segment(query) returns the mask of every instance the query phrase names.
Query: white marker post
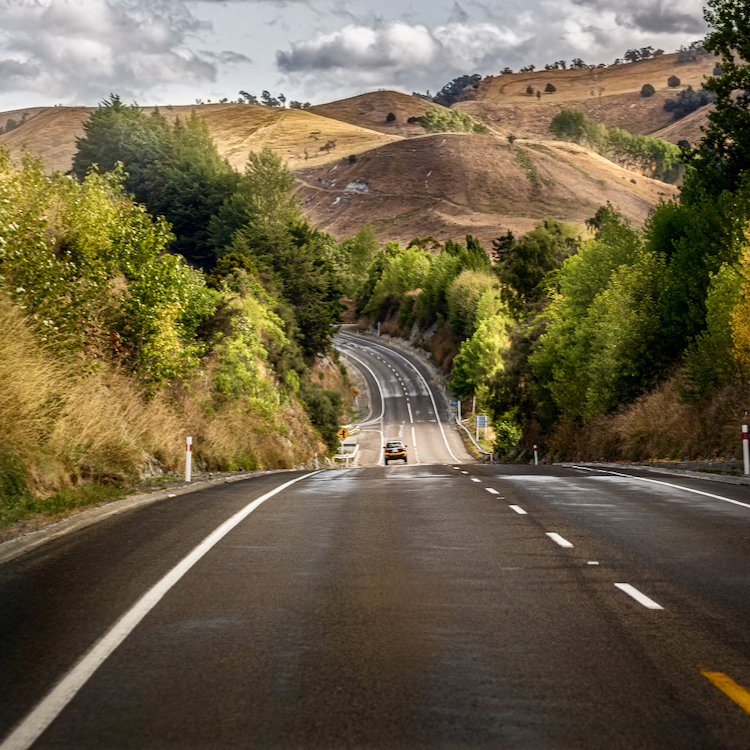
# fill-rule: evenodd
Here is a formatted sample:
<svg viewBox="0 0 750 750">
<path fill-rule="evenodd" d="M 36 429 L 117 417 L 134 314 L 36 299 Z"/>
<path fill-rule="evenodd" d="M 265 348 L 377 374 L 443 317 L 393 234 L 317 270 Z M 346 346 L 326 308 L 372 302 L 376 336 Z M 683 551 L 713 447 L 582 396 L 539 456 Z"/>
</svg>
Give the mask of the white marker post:
<svg viewBox="0 0 750 750">
<path fill-rule="evenodd" d="M 538 450 L 537 445 L 534 445 L 533 448 L 534 452 L 535 466 L 539 465 L 538 464 Z"/>
<path fill-rule="evenodd" d="M 750 450 L 748 436 L 748 425 L 742 425 L 743 448 L 744 468 L 744 472 L 746 476 L 750 475 Z"/>
<path fill-rule="evenodd" d="M 192 447 L 193 437 L 188 436 L 186 440 L 186 449 L 185 472 L 185 482 L 191 482 L 191 469 L 192 451 Z"/>
</svg>

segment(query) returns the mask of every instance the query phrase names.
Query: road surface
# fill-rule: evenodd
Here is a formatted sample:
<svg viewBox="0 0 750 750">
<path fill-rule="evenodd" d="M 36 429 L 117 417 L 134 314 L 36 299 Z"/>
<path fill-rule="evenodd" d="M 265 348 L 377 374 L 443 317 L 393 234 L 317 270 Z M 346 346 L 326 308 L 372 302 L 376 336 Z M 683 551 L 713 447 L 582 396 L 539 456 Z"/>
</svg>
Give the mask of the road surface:
<svg viewBox="0 0 750 750">
<path fill-rule="evenodd" d="M 385 429 L 415 424 L 421 463 L 267 475 L 154 503 L 107 519 L 0 564 L 0 750 L 127 750 L 254 748 L 522 748 L 530 750 L 748 748 L 750 739 L 750 498 L 747 487 L 623 470 L 619 472 L 567 466 L 491 466 L 457 462 L 425 463 L 432 451 L 443 458 L 439 428 L 410 378 L 410 402 L 422 421 L 405 422 L 385 395 Z"/>
<path fill-rule="evenodd" d="M 355 365 L 366 381 L 370 397 L 370 414 L 365 416 L 360 439 L 357 466 L 382 465 L 384 441 L 396 439 L 407 444 L 408 463 L 427 464 L 473 461 L 455 427 L 455 417 L 450 416 L 441 389 L 433 383 L 429 370 L 414 356 L 367 337 L 349 333 L 341 333 L 336 338 L 336 347 L 347 361 Z"/>
</svg>

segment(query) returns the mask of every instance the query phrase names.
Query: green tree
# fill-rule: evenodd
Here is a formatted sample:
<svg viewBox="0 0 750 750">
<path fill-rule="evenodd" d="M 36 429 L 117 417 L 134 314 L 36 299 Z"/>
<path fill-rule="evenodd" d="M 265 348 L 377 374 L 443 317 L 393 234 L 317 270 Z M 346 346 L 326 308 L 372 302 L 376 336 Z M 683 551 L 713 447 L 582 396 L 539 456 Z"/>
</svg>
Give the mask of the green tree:
<svg viewBox="0 0 750 750">
<path fill-rule="evenodd" d="M 721 77 L 711 77 L 704 84 L 704 88 L 715 95 L 714 111 L 708 114 L 709 122 L 700 147 L 693 155 L 692 162 L 698 170 L 710 170 L 715 176 L 717 189 L 734 189 L 738 184 L 742 173 L 750 167 L 750 0 L 707 0 L 703 15 L 710 29 L 702 45 L 707 52 L 720 56 L 722 73 Z"/>
</svg>

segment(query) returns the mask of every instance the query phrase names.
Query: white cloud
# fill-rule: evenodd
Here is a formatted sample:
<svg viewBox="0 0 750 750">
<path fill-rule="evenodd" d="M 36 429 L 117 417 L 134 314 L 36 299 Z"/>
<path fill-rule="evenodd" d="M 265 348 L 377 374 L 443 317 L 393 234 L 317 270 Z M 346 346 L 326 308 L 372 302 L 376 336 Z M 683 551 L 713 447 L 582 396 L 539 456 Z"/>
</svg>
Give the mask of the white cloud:
<svg viewBox="0 0 750 750">
<path fill-rule="evenodd" d="M 0 76 L 0 92 L 21 90 L 41 93 L 51 98 L 90 103 L 114 91 L 128 97 L 139 97 L 155 87 L 171 83 L 194 84 L 216 80 L 218 64 L 248 60 L 229 51 L 209 59 L 192 50 L 190 43 L 194 37 L 209 30 L 208 25 L 198 20 L 181 0 L 13 0 L 0 0 L 2 31 L 0 35 L 0 58 L 4 69 L 15 63 L 15 74 Z"/>
<path fill-rule="evenodd" d="M 277 66 L 289 86 L 302 86 L 308 96 L 344 95 L 371 86 L 436 90 L 454 77 L 471 73 L 492 74 L 507 66 L 516 68 L 532 63 L 539 67 L 548 62 L 579 57 L 588 62 L 611 62 L 632 47 L 659 46 L 669 51 L 706 33 L 699 0 L 638 0 L 625 4 L 618 0 L 535 0 L 519 5 L 515 17 L 510 17 L 507 7 L 490 6 L 477 0 L 467 0 L 463 5 L 455 4 L 447 23 L 440 25 L 413 24 L 403 21 L 363 23 L 351 23 L 336 31 L 319 31 L 275 53 Z M 477 14 L 481 22 L 473 20 L 467 9 Z"/>
</svg>

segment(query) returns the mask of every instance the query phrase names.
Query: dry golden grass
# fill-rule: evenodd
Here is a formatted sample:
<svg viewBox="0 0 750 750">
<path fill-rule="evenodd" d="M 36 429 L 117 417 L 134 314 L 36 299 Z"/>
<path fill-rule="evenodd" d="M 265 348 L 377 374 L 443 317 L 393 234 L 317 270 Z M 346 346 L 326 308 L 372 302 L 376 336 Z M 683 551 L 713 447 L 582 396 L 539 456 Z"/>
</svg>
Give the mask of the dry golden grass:
<svg viewBox="0 0 750 750">
<path fill-rule="evenodd" d="M 520 235 L 532 229 L 537 221 L 549 217 L 582 224 L 609 200 L 635 225 L 641 225 L 660 199 L 677 195 L 677 188 L 630 172 L 577 145 L 555 141 L 517 142 L 513 150 L 504 138 L 464 134 L 439 134 L 391 143 L 361 156 L 356 162 L 299 169 L 298 176 L 306 211 L 316 225 L 338 237 L 355 234 L 366 222 L 374 226 L 380 243 L 396 239 L 408 243 L 412 238 L 431 235 L 439 240 L 460 239 L 472 233 L 486 247 L 507 228 Z"/>
<path fill-rule="evenodd" d="M 3 436 L 0 459 L 0 518 L 16 518 L 5 511 L 25 498 L 43 498 L 84 485 L 124 486 L 139 479 L 145 466 L 157 459 L 164 471 L 180 474 L 183 468 L 185 436 L 194 436 L 196 471 L 277 468 L 292 468 L 311 463 L 314 453 L 326 453 L 325 446 L 318 440 L 302 407 L 292 398 L 270 415 L 265 415 L 246 402 L 236 401 L 217 404 L 211 390 L 211 363 L 207 360 L 204 377 L 149 399 L 131 374 L 114 365 L 102 361 L 95 372 L 81 376 L 81 362 L 57 359 L 40 347 L 34 334 L 20 312 L 5 295 L 0 295 L 0 426 Z M 338 368 L 331 364 L 327 369 L 327 386 L 348 392 Z M 73 510 L 76 503 L 68 499 L 64 508 Z"/>
<path fill-rule="evenodd" d="M 700 407 L 686 404 L 680 400 L 678 390 L 678 376 L 673 376 L 632 404 L 622 408 L 615 414 L 599 417 L 586 426 L 560 424 L 545 441 L 551 455 L 559 460 L 610 460 L 641 461 L 653 459 L 690 460 L 720 456 L 735 457 L 741 453 L 741 424 L 747 421 L 743 406 L 750 395 L 750 388 L 728 387 L 716 393 L 706 405 Z M 531 439 L 525 436 L 526 443 Z"/>
</svg>

